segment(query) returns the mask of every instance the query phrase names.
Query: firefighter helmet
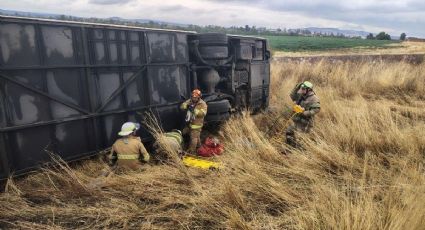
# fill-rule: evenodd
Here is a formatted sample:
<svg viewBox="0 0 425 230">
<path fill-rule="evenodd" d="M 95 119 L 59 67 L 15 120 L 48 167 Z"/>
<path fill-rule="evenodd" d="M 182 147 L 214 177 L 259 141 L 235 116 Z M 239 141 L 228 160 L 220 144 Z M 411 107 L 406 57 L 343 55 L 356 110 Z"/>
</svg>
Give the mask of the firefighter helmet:
<svg viewBox="0 0 425 230">
<path fill-rule="evenodd" d="M 302 88 L 311 89 L 313 89 L 313 84 L 312 83 L 308 81 L 304 81 L 301 85 Z"/>
<path fill-rule="evenodd" d="M 200 90 L 198 89 L 194 89 L 192 92 L 192 97 L 201 97 L 202 95 Z"/>
<path fill-rule="evenodd" d="M 122 125 L 121 130 L 118 134 L 118 135 L 122 136 L 126 136 L 132 133 L 140 128 L 140 125 L 137 123 L 131 122 L 127 122 Z"/>
</svg>

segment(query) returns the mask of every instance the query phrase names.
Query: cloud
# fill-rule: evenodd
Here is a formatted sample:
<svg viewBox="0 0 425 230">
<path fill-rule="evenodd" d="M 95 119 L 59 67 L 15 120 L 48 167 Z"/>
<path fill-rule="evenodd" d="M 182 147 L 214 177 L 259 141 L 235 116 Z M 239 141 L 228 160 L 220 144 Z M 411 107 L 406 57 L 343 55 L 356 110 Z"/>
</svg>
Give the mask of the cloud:
<svg viewBox="0 0 425 230">
<path fill-rule="evenodd" d="M 171 5 L 167 6 L 159 7 L 159 10 L 166 12 L 174 12 L 184 10 L 188 10 L 188 8 L 181 5 Z"/>
<path fill-rule="evenodd" d="M 425 2 L 422 0 L 394 0 L 390 1 L 384 0 L 359 0 L 355 1 L 327 0 L 316 0 L 314 1 L 306 0 L 232 0 L 228 1 L 220 0 L 204 0 L 206 1 L 228 6 L 239 7 L 250 5 L 257 8 L 276 12 L 283 15 L 290 14 L 296 14 L 305 18 L 310 18 L 308 24 L 315 23 L 319 19 L 330 21 L 329 27 L 335 27 L 341 22 L 352 29 L 361 28 L 375 32 L 382 30 L 395 33 L 403 32 L 408 30 L 412 33 L 424 34 L 421 28 L 425 28 L 425 20 L 423 16 L 425 13 Z"/>
<path fill-rule="evenodd" d="M 135 1 L 133 0 L 89 0 L 89 3 L 93 4 L 104 5 L 113 5 L 117 4 L 120 5 L 128 3 L 132 1 Z"/>
<path fill-rule="evenodd" d="M 278 28 L 329 27 L 344 29 L 351 29 L 362 30 L 375 33 L 382 31 L 396 35 L 405 32 L 410 36 L 416 36 L 425 37 L 425 1 L 413 0 L 316 0 L 232 0 L 163 0 L 159 1 L 153 0 L 42 0 L 35 1 L 29 0 L 0 0 L 0 8 L 13 10 L 30 11 L 34 12 L 64 14 L 85 17 L 95 17 L 106 18 L 115 16 L 130 19 L 146 19 L 187 24 L 233 26 L 254 25 L 258 27 Z"/>
</svg>

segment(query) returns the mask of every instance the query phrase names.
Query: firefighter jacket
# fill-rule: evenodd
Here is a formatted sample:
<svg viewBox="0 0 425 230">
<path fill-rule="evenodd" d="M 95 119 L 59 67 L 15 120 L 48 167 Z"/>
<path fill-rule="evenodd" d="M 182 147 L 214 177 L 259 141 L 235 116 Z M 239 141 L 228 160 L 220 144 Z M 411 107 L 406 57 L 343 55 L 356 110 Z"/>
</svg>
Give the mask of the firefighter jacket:
<svg viewBox="0 0 425 230">
<path fill-rule="evenodd" d="M 172 131 L 170 132 L 164 133 L 164 134 L 167 138 L 168 139 L 172 140 L 178 144 L 178 145 L 182 145 L 183 141 L 183 137 L 182 136 L 179 132 Z"/>
<path fill-rule="evenodd" d="M 204 121 L 204 117 L 206 116 L 207 112 L 207 104 L 201 99 L 195 104 L 194 105 L 192 101 L 190 98 L 181 104 L 180 108 L 188 111 L 188 115 L 186 121 L 187 121 L 190 128 L 190 129 L 195 130 L 199 130 L 202 128 Z"/>
<path fill-rule="evenodd" d="M 182 151 L 183 138 L 181 134 L 178 132 L 172 132 L 174 131 L 170 132 L 164 133 L 166 140 L 168 144 L 172 149 L 174 151 L 178 152 Z"/>
<path fill-rule="evenodd" d="M 146 149 L 141 141 L 140 137 L 133 136 L 129 136 L 123 137 L 116 140 L 112 147 L 110 155 L 110 160 L 115 162 L 120 166 L 126 166 L 131 168 L 136 169 L 141 165 L 141 161 L 148 162 L 150 157 Z"/>
<path fill-rule="evenodd" d="M 290 96 L 293 101 L 298 105 L 299 105 L 305 109 L 306 110 L 302 113 L 301 113 L 294 115 L 293 120 L 296 123 L 300 123 L 307 126 L 312 126 L 313 119 L 315 114 L 317 114 L 320 110 L 320 101 L 318 97 L 315 93 L 315 92 L 311 90 L 305 95 L 301 95 L 297 93 L 300 88 L 302 83 L 300 83 L 292 90 Z"/>
</svg>

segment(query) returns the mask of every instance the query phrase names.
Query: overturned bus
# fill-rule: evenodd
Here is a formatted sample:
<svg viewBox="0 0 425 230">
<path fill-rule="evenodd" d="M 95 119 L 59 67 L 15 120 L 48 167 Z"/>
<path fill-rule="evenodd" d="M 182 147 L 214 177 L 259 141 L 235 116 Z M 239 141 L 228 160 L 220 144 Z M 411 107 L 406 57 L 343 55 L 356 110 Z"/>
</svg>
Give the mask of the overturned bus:
<svg viewBox="0 0 425 230">
<path fill-rule="evenodd" d="M 145 111 L 151 111 L 160 122 L 164 130 L 183 127 L 185 113 L 179 110 L 179 105 L 185 98 L 189 98 L 192 89 L 200 88 L 209 107 L 206 121 L 220 121 L 228 118 L 233 111 L 246 108 L 255 110 L 267 107 L 269 99 L 269 53 L 266 40 L 262 38 L 210 33 L 200 34 L 184 31 L 152 29 L 125 26 L 0 16 L 0 180 L 12 175 L 18 175 L 37 168 L 50 160 L 49 152 L 57 154 L 66 161 L 75 160 L 95 154 L 113 143 L 122 124 L 127 121 L 142 121 Z M 147 130 L 141 128 L 138 133 L 144 141 L 149 141 L 150 136 Z"/>
</svg>

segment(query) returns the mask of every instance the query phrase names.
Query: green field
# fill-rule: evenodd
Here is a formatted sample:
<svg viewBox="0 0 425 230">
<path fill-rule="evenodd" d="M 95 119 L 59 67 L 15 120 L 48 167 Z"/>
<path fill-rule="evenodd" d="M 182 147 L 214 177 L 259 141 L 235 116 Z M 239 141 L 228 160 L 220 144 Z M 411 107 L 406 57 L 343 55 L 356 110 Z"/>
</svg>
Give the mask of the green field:
<svg viewBox="0 0 425 230">
<path fill-rule="evenodd" d="M 293 36 L 265 36 L 269 41 L 270 46 L 273 51 L 291 51 L 295 52 L 300 51 L 316 51 L 331 50 L 349 48 L 363 47 L 368 48 L 385 48 L 385 46 L 390 44 L 399 43 L 399 41 L 377 40 L 355 39 L 342 38 L 330 37 L 315 37 Z"/>
</svg>

